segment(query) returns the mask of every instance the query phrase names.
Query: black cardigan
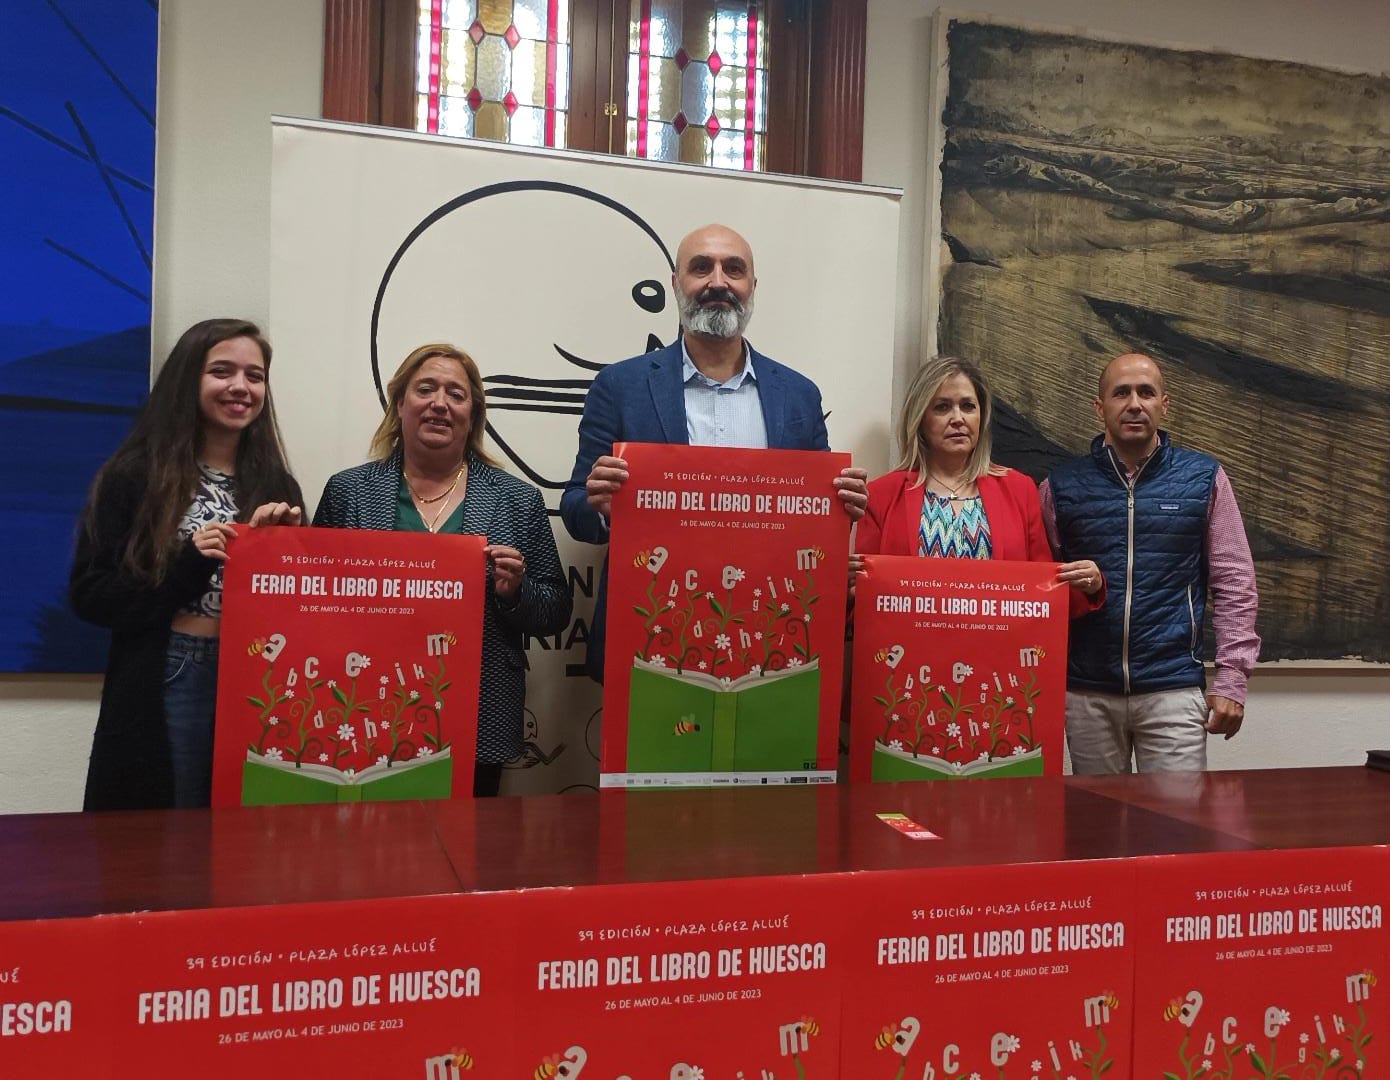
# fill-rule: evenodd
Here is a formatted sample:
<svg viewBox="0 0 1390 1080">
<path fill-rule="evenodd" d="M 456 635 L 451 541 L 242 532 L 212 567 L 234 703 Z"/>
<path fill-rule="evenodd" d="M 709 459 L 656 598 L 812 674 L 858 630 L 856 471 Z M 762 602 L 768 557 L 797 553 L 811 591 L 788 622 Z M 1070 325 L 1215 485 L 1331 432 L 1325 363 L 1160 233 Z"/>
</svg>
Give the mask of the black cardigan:
<svg viewBox="0 0 1390 1080">
<path fill-rule="evenodd" d="M 190 539 L 183 541 L 170 561 L 166 575 L 156 587 L 133 579 L 121 560 L 145 485 L 144 471 L 132 469 L 109 474 L 101 485 L 94 511 L 97 536 L 95 542 L 86 527 L 80 529 L 69 584 L 70 605 L 79 617 L 114 631 L 86 782 L 84 810 L 172 807 L 174 798 L 172 761 L 163 708 L 165 656 L 173 617 L 205 591 L 218 562 L 201 554 Z M 286 495 L 302 506 L 302 498 L 296 484 Z"/>
</svg>

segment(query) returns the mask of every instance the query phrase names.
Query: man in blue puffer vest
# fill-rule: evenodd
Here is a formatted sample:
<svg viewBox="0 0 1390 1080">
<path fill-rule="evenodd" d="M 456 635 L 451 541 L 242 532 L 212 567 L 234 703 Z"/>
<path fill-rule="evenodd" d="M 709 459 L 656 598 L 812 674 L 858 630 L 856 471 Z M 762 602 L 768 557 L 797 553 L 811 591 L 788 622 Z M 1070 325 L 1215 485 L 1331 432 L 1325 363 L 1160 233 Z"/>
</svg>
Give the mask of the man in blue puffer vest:
<svg viewBox="0 0 1390 1080">
<path fill-rule="evenodd" d="M 1095 410 L 1106 431 L 1093 442 L 1090 453 L 1060 465 L 1041 487 L 1044 522 L 1058 560 L 1094 559 L 1106 577 L 1107 597 L 1104 607 L 1072 622 L 1068 669 L 1067 736 L 1074 771 L 1078 774 L 1131 772 L 1131 755 L 1141 772 L 1205 769 L 1208 732 L 1233 737 L 1242 725 L 1247 681 L 1261 644 L 1255 629 L 1258 598 L 1253 558 L 1230 483 L 1220 464 L 1208 455 L 1173 445 L 1159 425 L 1167 416 L 1169 399 L 1158 364 L 1148 356 L 1127 353 L 1112 360 L 1101 375 Z M 1215 674 L 1208 690 L 1202 660 L 1203 621 L 1209 592 L 1216 643 Z"/>
</svg>

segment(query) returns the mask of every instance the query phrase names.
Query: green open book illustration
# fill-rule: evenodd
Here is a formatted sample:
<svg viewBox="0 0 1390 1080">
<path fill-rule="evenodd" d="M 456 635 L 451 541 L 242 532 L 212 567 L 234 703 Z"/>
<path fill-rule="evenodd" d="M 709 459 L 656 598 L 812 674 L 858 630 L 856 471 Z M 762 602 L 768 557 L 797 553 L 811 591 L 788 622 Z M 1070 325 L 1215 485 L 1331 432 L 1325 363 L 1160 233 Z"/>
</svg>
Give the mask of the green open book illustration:
<svg viewBox="0 0 1390 1080">
<path fill-rule="evenodd" d="M 925 753 L 914 755 L 907 749 L 878 742 L 873 747 L 872 776 L 874 781 L 888 781 L 983 778 L 987 777 L 1040 776 L 1044 774 L 1043 748 L 1039 747 L 1028 750 L 1019 749 L 1009 756 L 990 758 L 983 756 L 965 762 L 953 761 Z"/>
<path fill-rule="evenodd" d="M 243 768 L 242 805 L 272 805 L 450 798 L 453 786 L 453 763 L 449 746 L 435 754 L 387 764 L 379 762 L 358 772 L 342 771 L 325 765 L 288 761 L 249 750 Z"/>
<path fill-rule="evenodd" d="M 628 772 L 738 772 L 816 769 L 820 700 L 820 670 L 816 661 L 767 672 L 752 672 L 730 681 L 696 671 L 677 671 L 639 659 L 634 660 L 629 693 L 627 763 Z"/>
</svg>

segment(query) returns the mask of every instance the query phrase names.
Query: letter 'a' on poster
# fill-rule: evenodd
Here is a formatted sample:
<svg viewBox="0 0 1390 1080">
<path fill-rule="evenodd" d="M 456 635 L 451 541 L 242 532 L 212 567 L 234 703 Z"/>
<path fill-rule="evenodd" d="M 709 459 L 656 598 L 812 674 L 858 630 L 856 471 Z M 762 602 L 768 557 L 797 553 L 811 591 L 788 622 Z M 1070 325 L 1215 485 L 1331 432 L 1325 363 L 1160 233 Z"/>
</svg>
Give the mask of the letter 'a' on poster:
<svg viewBox="0 0 1390 1080">
<path fill-rule="evenodd" d="M 870 555 L 856 581 L 851 703 L 850 774 L 852 781 L 895 781 L 1061 775 L 1064 732 L 1068 611 L 1068 589 L 1056 582 L 1056 564 L 1047 563 Z"/>
<path fill-rule="evenodd" d="M 850 462 L 849 454 L 636 444 L 614 447 L 628 463 L 630 477 L 613 499 L 610 552 L 601 777 L 603 787 L 654 787 L 835 782 L 851 523 L 833 484 Z"/>
<path fill-rule="evenodd" d="M 225 573 L 213 770 L 213 806 L 261 805 L 471 797 L 476 753 L 483 602 L 486 577 L 485 538 L 477 536 L 284 527 L 242 530 L 232 543 Z"/>
</svg>

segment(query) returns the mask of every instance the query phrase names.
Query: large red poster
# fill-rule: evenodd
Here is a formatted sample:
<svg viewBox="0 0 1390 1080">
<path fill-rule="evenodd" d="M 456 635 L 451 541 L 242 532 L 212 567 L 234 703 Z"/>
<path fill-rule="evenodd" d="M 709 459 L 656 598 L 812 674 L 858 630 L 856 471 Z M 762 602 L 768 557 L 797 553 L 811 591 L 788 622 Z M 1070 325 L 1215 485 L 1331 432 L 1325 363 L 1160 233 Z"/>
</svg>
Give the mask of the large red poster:
<svg viewBox="0 0 1390 1080">
<path fill-rule="evenodd" d="M 870 555 L 856 581 L 851 712 L 851 777 L 855 780 L 909 780 L 1061 774 L 1064 725 L 1068 605 L 1067 590 L 1056 583 L 1056 564 Z"/>
<path fill-rule="evenodd" d="M 1139 868 L 1135 1056 L 1145 1075 L 1211 1080 L 1289 1077 L 1332 1080 L 1385 1075 L 1390 1049 L 1383 1045 L 1390 1020 L 1385 991 L 1377 984 L 1386 975 L 1390 946 L 1384 918 L 1389 893 L 1385 852 L 1371 847 L 1145 858 Z"/>
<path fill-rule="evenodd" d="M 838 1076 L 841 995 L 844 982 L 843 939 L 846 876 L 776 877 L 591 887 L 571 892 L 528 891 L 513 897 L 519 923 L 528 930 L 514 945 L 517 968 L 515 1075 L 545 1079 L 574 1076 L 639 1080 L 756 1080 L 771 1076 L 815 1080 Z"/>
<path fill-rule="evenodd" d="M 847 971 L 841 1076 L 858 1080 L 942 1080 L 949 1077 L 1100 1078 L 1119 1080 L 1130 1075 L 1129 1042 L 1135 1015 L 1131 995 L 1134 961 L 1131 926 L 1134 866 L 1123 862 L 1079 862 L 960 869 L 903 871 L 858 875 L 847 922 Z"/>
<path fill-rule="evenodd" d="M 606 642 L 602 768 L 604 786 L 731 782 L 834 782 L 843 655 L 850 522 L 832 483 L 851 460 L 843 454 L 623 443 L 614 450 L 628 462 L 630 478 L 613 500 Z"/>
<path fill-rule="evenodd" d="M 476 745 L 482 602 L 485 591 L 485 538 L 475 536 L 281 527 L 241 531 L 231 546 L 225 575 L 212 798 L 215 806 L 456 797 L 471 796 Z"/>
</svg>

